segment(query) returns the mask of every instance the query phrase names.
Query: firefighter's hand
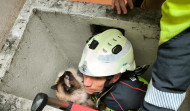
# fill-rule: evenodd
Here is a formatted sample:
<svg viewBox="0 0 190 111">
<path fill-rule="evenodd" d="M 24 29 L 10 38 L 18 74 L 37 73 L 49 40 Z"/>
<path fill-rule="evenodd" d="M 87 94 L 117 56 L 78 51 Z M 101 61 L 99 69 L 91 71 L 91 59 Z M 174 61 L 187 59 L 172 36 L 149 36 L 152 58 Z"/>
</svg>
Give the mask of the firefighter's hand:
<svg viewBox="0 0 190 111">
<path fill-rule="evenodd" d="M 123 13 L 126 14 L 127 14 L 127 10 L 126 5 L 128 4 L 131 10 L 132 8 L 133 10 L 134 6 L 132 0 L 112 0 L 112 9 L 115 9 L 116 6 L 117 13 L 120 14 L 121 14 L 121 9 Z"/>
</svg>

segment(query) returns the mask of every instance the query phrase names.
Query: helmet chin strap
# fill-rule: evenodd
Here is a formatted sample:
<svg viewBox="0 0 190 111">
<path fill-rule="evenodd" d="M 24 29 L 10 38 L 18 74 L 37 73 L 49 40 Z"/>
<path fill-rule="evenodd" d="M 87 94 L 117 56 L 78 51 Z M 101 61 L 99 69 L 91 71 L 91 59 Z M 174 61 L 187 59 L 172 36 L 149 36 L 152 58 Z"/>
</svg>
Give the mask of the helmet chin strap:
<svg viewBox="0 0 190 111">
<path fill-rule="evenodd" d="M 99 92 L 96 92 L 91 95 L 95 95 L 96 97 L 100 97 L 100 95 L 106 91 L 106 90 L 112 86 L 113 86 L 114 83 L 111 83 L 110 85 L 110 80 L 113 79 L 114 75 L 106 77 L 106 80 L 104 84 L 104 88 Z"/>
<path fill-rule="evenodd" d="M 106 82 L 104 84 L 104 88 L 108 88 L 108 87 L 112 86 L 113 83 L 109 84 L 111 79 L 113 79 L 114 75 L 106 77 Z"/>
</svg>

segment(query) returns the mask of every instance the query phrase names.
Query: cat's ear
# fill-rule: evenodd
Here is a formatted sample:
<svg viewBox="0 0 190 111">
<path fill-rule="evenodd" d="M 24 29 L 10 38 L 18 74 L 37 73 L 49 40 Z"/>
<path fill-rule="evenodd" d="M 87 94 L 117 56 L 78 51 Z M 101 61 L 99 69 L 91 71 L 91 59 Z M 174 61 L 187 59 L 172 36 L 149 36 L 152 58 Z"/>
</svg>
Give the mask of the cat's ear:
<svg viewBox="0 0 190 111">
<path fill-rule="evenodd" d="M 58 84 L 54 84 L 56 85 L 51 86 L 51 89 L 56 90 L 57 90 L 57 88 Z"/>
</svg>

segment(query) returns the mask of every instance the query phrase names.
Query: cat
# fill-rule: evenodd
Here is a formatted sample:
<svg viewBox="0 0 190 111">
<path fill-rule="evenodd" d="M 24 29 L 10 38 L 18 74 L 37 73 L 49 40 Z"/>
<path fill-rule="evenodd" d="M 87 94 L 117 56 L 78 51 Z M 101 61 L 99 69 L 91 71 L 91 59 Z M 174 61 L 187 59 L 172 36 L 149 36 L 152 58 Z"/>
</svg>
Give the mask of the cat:
<svg viewBox="0 0 190 111">
<path fill-rule="evenodd" d="M 73 68 L 70 68 L 65 71 L 63 71 L 59 73 L 55 83 L 51 88 L 55 90 L 56 97 L 60 100 L 67 101 L 68 103 L 68 101 L 85 106 L 89 107 L 94 109 L 95 107 L 95 103 L 91 100 L 90 95 L 88 95 L 85 91 L 83 84 L 83 78 L 81 77 L 77 74 L 77 70 Z"/>
</svg>

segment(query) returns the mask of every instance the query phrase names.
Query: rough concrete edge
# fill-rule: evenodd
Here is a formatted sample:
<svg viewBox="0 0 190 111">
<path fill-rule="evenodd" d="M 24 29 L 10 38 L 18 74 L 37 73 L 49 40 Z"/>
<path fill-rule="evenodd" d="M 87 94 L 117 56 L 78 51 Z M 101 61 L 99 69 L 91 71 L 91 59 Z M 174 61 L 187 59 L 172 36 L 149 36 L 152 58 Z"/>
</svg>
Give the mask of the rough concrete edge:
<svg viewBox="0 0 190 111">
<path fill-rule="evenodd" d="M 31 14 L 32 10 L 31 5 L 33 2 L 33 0 L 27 0 L 24 5 L 19 14 L 18 17 L 15 22 L 9 34 L 7 40 L 6 38 L 6 42 L 3 46 L 0 53 L 0 84 L 1 82 L 1 81 L 7 70 L 8 68 L 9 70 L 10 64 L 17 48 L 21 39 L 22 39 L 23 34 L 26 26 L 32 13 Z"/>
<path fill-rule="evenodd" d="M 7 105 L 11 107 L 13 109 L 24 111 L 28 110 L 27 111 L 31 110 L 32 102 L 32 100 L 29 100 L 24 98 L 18 97 L 14 95 L 5 93 L 0 91 L 0 105 L 2 105 L 7 108 Z M 45 111 L 62 111 L 62 110 L 52 107 L 48 105 L 42 110 Z"/>
<path fill-rule="evenodd" d="M 145 14 L 145 18 L 149 16 L 149 18 L 154 21 L 148 21 L 154 25 L 158 25 L 153 23 L 160 17 L 159 12 L 155 11 L 150 11 L 150 10 L 145 12 L 142 10 L 136 9 L 132 12 L 127 15 L 117 15 L 114 11 L 110 11 L 110 6 L 88 3 L 75 2 L 60 0 L 35 0 L 37 1 L 31 0 L 27 0 L 22 9 L 12 28 L 8 37 L 0 53 L 0 83 L 6 72 L 9 68 L 14 55 L 16 50 L 20 51 L 17 48 L 21 40 L 25 30 L 30 18 L 36 10 L 39 10 L 45 12 L 56 13 L 60 13 L 74 15 L 88 16 L 88 17 L 92 18 L 94 17 L 99 18 L 114 19 L 124 21 L 129 21 L 135 23 L 135 22 L 149 24 L 148 22 L 144 22 L 143 18 Z M 91 7 L 91 10 L 89 10 L 89 7 Z M 135 14 L 133 16 L 133 13 L 137 13 Z M 140 14 L 143 13 L 144 15 Z M 149 15 L 154 15 L 152 16 Z"/>
<path fill-rule="evenodd" d="M 60 12 L 68 14 L 73 14 L 87 16 L 91 17 L 104 18 L 120 20 L 134 22 L 158 25 L 161 15 L 161 11 L 159 10 L 149 10 L 136 8 L 132 10 L 128 10 L 128 14 L 126 15 L 118 15 L 114 10 L 113 12 L 110 6 L 98 4 L 86 3 L 77 2 L 60 0 L 37 0 L 35 4 L 36 7 L 38 7 L 38 9 L 43 9 L 47 11 L 54 12 Z M 89 7 L 91 7 L 90 9 L 89 11 Z"/>
</svg>

